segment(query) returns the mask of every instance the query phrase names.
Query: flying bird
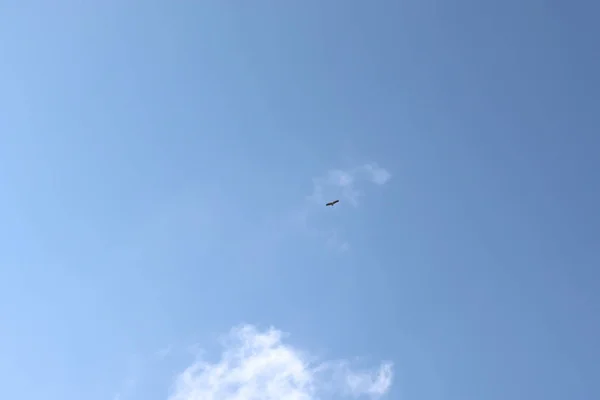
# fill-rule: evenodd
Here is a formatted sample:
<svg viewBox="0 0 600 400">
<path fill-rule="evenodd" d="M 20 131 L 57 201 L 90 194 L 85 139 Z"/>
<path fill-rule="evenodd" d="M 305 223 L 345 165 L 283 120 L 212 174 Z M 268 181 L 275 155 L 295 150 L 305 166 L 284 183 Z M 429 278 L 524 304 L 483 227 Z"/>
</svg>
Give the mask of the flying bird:
<svg viewBox="0 0 600 400">
<path fill-rule="evenodd" d="M 336 200 L 328 203 L 326 203 L 326 206 L 334 206 L 337 202 L 338 204 L 339 200 Z"/>
</svg>

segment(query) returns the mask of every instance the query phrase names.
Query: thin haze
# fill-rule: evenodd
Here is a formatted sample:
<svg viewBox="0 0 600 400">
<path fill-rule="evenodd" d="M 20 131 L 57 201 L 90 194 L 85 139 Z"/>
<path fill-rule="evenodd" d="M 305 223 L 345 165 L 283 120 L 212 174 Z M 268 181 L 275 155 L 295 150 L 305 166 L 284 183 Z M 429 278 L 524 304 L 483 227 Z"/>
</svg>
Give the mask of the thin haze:
<svg viewBox="0 0 600 400">
<path fill-rule="evenodd" d="M 0 398 L 66 400 L 251 400 L 379 399 L 425 400 L 502 399 L 587 400 L 600 398 L 600 212 L 600 186 L 599 7 L 595 2 L 519 1 L 251 1 L 4 1 L 0 8 Z M 334 208 L 324 204 L 339 198 Z"/>
</svg>

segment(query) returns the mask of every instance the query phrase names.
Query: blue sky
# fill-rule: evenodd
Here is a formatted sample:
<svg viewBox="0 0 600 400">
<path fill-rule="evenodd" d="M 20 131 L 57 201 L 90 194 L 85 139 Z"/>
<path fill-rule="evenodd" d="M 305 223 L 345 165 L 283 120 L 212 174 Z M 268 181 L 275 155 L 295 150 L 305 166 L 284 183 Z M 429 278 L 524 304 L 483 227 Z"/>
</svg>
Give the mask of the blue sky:
<svg viewBox="0 0 600 400">
<path fill-rule="evenodd" d="M 5 1 L 0 2 L 0 371 L 0 398 L 67 400 L 204 400 L 301 399 L 383 396 L 390 399 L 556 399 L 587 400 L 600 397 L 600 212 L 600 98 L 597 18 L 599 6 L 590 2 L 526 1 L 266 1 L 244 2 L 206 1 Z M 335 197 L 342 201 L 331 209 L 322 203 Z"/>
</svg>

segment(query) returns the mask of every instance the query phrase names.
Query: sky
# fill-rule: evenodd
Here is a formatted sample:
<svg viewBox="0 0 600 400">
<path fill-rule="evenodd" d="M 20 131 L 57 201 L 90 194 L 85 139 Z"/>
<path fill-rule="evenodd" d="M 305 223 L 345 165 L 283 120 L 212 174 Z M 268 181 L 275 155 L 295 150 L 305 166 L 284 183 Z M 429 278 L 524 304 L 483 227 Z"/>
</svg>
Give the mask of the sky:
<svg viewBox="0 0 600 400">
<path fill-rule="evenodd" d="M 600 6 L 592 1 L 315 1 L 70 1 L 1 0 L 0 17 L 0 397 L 9 399 L 86 400 L 275 400 L 358 399 L 425 400 L 502 399 L 587 400 L 600 397 L 600 88 L 597 17 Z M 339 198 L 334 208 L 323 204 Z"/>
</svg>

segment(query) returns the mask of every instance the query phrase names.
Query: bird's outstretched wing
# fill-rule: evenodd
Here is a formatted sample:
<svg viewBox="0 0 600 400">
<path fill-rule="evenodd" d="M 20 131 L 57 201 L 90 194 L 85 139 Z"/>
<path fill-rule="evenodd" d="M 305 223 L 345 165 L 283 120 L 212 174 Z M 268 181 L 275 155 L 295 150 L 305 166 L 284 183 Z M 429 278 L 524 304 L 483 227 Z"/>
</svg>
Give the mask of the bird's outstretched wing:
<svg viewBox="0 0 600 400">
<path fill-rule="evenodd" d="M 326 202 L 326 206 L 332 206 L 339 202 L 339 200 L 337 200 L 327 203 Z"/>
</svg>

